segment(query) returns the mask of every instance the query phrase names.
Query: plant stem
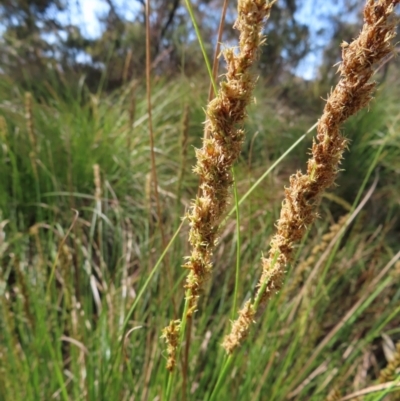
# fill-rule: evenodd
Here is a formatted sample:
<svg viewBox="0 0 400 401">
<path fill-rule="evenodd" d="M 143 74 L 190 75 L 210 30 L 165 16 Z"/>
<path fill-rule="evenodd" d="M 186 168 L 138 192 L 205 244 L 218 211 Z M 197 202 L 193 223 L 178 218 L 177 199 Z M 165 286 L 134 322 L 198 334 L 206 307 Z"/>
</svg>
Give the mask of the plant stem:
<svg viewBox="0 0 400 401">
<path fill-rule="evenodd" d="M 232 310 L 231 314 L 231 318 L 233 321 L 237 308 L 238 291 L 240 275 L 239 274 L 240 270 L 241 250 L 240 226 L 240 217 L 238 199 L 237 184 L 237 180 L 235 174 L 234 168 L 232 168 L 232 173 L 234 182 L 233 183 L 234 197 L 236 213 L 236 266 L 235 279 L 234 298 Z"/>
<path fill-rule="evenodd" d="M 234 356 L 230 355 L 226 357 L 226 360 L 221 370 L 216 384 L 208 401 L 215 401 L 222 384 L 229 371 L 229 368 L 233 361 L 233 357 Z"/>
</svg>

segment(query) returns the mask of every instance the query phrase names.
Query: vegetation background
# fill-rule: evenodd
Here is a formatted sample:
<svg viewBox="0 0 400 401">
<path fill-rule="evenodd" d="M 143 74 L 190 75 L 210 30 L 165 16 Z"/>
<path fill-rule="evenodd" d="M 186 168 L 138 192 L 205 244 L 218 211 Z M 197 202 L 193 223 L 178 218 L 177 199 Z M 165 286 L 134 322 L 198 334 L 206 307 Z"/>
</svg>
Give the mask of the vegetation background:
<svg viewBox="0 0 400 401">
<path fill-rule="evenodd" d="M 190 172 L 195 162 L 194 148 L 201 144 L 209 86 L 207 71 L 192 23 L 183 0 L 151 0 L 151 116 L 158 183 L 155 189 L 151 160 L 146 83 L 145 2 L 104 0 L 97 31 L 89 36 L 76 17 L 79 7 L 96 7 L 100 2 L 51 0 L 4 0 L 0 4 L 0 400 L 165 400 L 169 372 L 165 369 L 166 351 L 160 332 L 172 317 L 179 318 L 183 303 L 184 256 L 189 254 L 187 222 L 180 223 L 197 191 L 198 178 Z M 247 139 L 235 170 L 236 207 L 224 222 L 215 257 L 215 272 L 195 314 L 189 351 L 182 350 L 170 399 L 186 400 L 398 400 L 400 353 L 400 298 L 399 282 L 400 196 L 400 64 L 395 55 L 377 70 L 378 91 L 371 107 L 350 120 L 344 131 L 351 142 L 337 184 L 323 199 L 319 219 L 299 246 L 295 262 L 289 269 L 283 291 L 272 300 L 219 384 L 225 354 L 220 345 L 234 315 L 235 265 L 240 268 L 237 302 L 245 301 L 258 278 L 262 251 L 266 254 L 290 174 L 305 167 L 315 125 L 324 105 L 324 98 L 338 79 L 334 65 L 340 60 L 340 42 L 354 39 L 361 27 L 363 0 L 328 1 L 282 0 L 276 3 L 266 27 L 267 40 L 254 71 L 259 78 L 246 124 Z M 223 1 L 194 0 L 190 1 L 209 59 L 213 59 Z M 222 42 L 235 45 L 238 36 L 231 26 L 236 17 L 236 1 L 229 1 Z"/>
</svg>

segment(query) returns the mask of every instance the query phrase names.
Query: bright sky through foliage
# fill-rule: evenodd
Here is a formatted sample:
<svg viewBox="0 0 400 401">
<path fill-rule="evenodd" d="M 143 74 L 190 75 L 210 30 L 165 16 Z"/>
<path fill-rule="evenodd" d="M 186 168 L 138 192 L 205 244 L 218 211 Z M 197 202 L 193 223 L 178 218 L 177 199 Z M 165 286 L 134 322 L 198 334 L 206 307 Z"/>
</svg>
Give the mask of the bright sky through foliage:
<svg viewBox="0 0 400 401">
<path fill-rule="evenodd" d="M 298 75 L 306 79 L 312 79 L 317 74 L 318 68 L 322 58 L 322 54 L 324 46 L 329 40 L 330 34 L 326 19 L 320 17 L 338 11 L 342 5 L 340 1 L 326 2 L 325 0 L 305 0 L 296 14 L 296 18 L 302 23 L 309 25 L 313 42 L 313 51 L 308 54 L 300 63 L 295 72 Z M 59 15 L 59 19 L 63 22 L 79 26 L 83 35 L 89 38 L 94 38 L 100 35 L 102 31 L 102 25 L 101 18 L 107 15 L 109 10 L 109 6 L 105 0 L 77 0 L 70 2 L 67 10 Z M 118 14 L 123 15 L 125 19 L 132 20 L 140 7 L 139 2 L 131 0 L 112 0 Z M 325 34 L 321 36 L 316 35 L 316 31 L 325 29 Z"/>
</svg>

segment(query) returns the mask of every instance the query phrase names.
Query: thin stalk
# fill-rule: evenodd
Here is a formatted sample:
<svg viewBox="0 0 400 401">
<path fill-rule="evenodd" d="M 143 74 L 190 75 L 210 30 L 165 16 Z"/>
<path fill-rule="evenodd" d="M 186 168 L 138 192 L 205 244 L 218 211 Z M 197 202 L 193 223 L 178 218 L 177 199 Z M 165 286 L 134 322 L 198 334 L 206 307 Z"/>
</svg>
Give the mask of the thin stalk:
<svg viewBox="0 0 400 401">
<path fill-rule="evenodd" d="M 209 102 L 212 100 L 216 93 L 215 83 L 217 79 L 218 70 L 219 66 L 219 55 L 220 53 L 223 30 L 225 23 L 227 8 L 229 0 L 224 0 L 218 31 L 216 47 L 215 49 L 213 62 L 212 73 L 213 80 L 211 80 L 208 97 Z"/>
<path fill-rule="evenodd" d="M 186 397 L 188 377 L 189 365 L 189 360 L 191 340 L 191 334 L 193 321 L 192 317 L 187 317 L 186 331 L 185 336 L 186 340 L 185 345 L 185 350 L 182 363 L 182 401 L 186 401 Z"/>
<path fill-rule="evenodd" d="M 233 357 L 234 356 L 230 355 L 229 356 L 225 356 L 226 359 L 224 364 L 220 372 L 220 374 L 217 380 L 217 382 L 210 397 L 208 401 L 215 401 L 219 391 L 223 383 L 225 378 L 227 375 L 229 371 L 230 365 L 231 365 L 233 361 Z"/>
<path fill-rule="evenodd" d="M 226 360 L 221 369 L 218 377 L 217 382 L 210 397 L 209 401 L 214 401 L 224 380 L 228 373 L 228 370 L 232 362 L 233 358 L 233 354 L 229 354 L 231 355 L 226 356 Z M 253 301 L 250 307 L 253 311 L 257 311 L 259 305 L 262 299 L 262 294 L 268 284 L 269 280 L 265 280 L 262 284 L 260 288 L 260 292 L 257 294 L 257 298 Z M 277 251 L 271 264 L 271 268 L 272 270 L 277 262 L 279 255 Z M 233 310 L 236 311 L 236 309 Z"/>
<path fill-rule="evenodd" d="M 156 263 L 149 275 L 140 291 L 136 297 L 135 301 L 127 314 L 122 327 L 122 334 L 126 331 L 129 321 L 138 303 L 147 289 L 155 274 L 158 270 L 161 264 L 172 245 L 175 241 L 186 219 L 183 219 L 180 225 L 169 242 Z"/>
<path fill-rule="evenodd" d="M 377 399 L 376 398 L 374 399 L 378 401 L 383 400 L 382 395 L 383 396 L 387 395 L 390 390 L 394 390 L 396 387 L 400 387 L 400 384 L 398 380 L 393 381 L 385 383 L 371 386 L 361 390 L 359 390 L 353 393 L 343 397 L 338 400 L 341 401 L 348 401 L 358 399 L 360 399 L 360 395 L 361 396 L 369 394 L 376 392 L 384 391 L 384 394 L 380 395 L 382 396 Z"/>
<path fill-rule="evenodd" d="M 215 95 L 218 91 L 218 90 L 214 77 L 208 57 L 206 52 L 204 43 L 194 15 L 193 8 L 192 8 L 190 0 L 185 0 L 186 5 L 192 22 L 193 26 L 195 30 L 197 39 L 198 39 L 199 43 L 206 65 L 208 73 L 210 77 L 211 82 L 214 89 Z"/>
<path fill-rule="evenodd" d="M 154 149 L 155 145 L 152 118 L 151 88 L 151 53 L 150 30 L 150 0 L 147 0 L 145 9 L 146 13 L 146 83 L 147 100 L 148 116 L 148 123 L 150 143 L 150 150 L 152 174 L 157 211 L 158 223 L 161 235 L 163 248 L 165 249 L 167 245 L 167 241 L 162 220 L 161 204 L 158 189 L 158 181 L 156 165 L 155 153 Z M 167 256 L 165 260 L 166 273 L 170 289 L 174 285 Z M 174 297 L 172 294 L 171 300 L 175 316 L 176 314 L 176 306 Z"/>
<path fill-rule="evenodd" d="M 222 35 L 225 22 L 227 8 L 228 4 L 228 0 L 224 0 L 222 12 L 218 29 L 217 41 L 215 50 L 214 55 L 212 71 L 212 78 L 210 84 L 208 96 L 208 104 L 212 100 L 217 93 L 216 90 L 216 84 L 219 65 L 219 56 L 221 45 Z M 204 129 L 204 139 L 207 139 L 209 135 L 209 126 L 206 122 Z M 201 41 L 201 36 L 200 39 Z"/>
<path fill-rule="evenodd" d="M 234 297 L 232 310 L 231 315 L 231 319 L 234 319 L 237 308 L 238 291 L 240 274 L 239 276 L 240 269 L 241 251 L 240 223 L 240 218 L 238 198 L 237 185 L 237 180 L 235 175 L 234 168 L 232 168 L 233 182 L 234 199 L 236 212 L 236 267 L 235 278 Z"/>
</svg>

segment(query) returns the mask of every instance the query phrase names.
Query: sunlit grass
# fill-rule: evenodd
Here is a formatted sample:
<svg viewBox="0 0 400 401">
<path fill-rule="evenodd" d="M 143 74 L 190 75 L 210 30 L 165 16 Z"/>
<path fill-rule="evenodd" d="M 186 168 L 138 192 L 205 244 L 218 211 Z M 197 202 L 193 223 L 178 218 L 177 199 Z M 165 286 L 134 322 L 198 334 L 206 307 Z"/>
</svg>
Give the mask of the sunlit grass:
<svg viewBox="0 0 400 401">
<path fill-rule="evenodd" d="M 199 146 L 202 136 L 203 107 L 207 99 L 207 85 L 185 79 L 154 84 L 152 101 L 159 187 L 164 223 L 170 243 L 168 251 L 174 288 L 168 287 L 161 263 L 162 247 L 156 224 L 154 195 L 149 189 L 150 162 L 145 99 L 142 86 L 136 92 L 135 122 L 129 127 L 130 85 L 117 93 L 91 95 L 82 87 L 68 94 L 55 88 L 35 95 L 32 107 L 38 150 L 35 161 L 39 175 L 34 174 L 24 106 L 24 92 L 15 84 L 2 81 L 0 111 L 6 123 L 0 142 L 0 296 L 0 400 L 150 400 L 165 396 L 168 381 L 161 330 L 173 316 L 172 293 L 182 313 L 184 290 L 183 256 L 188 254 L 186 222 L 179 223 L 196 191 L 198 182 L 191 173 L 194 157 L 193 146 Z M 219 389 L 217 399 L 267 400 L 322 400 L 334 389 L 340 389 L 343 395 L 378 384 L 379 371 L 387 365 L 382 349 L 382 333 L 394 341 L 399 340 L 399 265 L 394 256 L 398 255 L 398 142 L 399 134 L 395 92 L 387 88 L 367 112 L 349 123 L 345 132 L 353 140 L 335 195 L 350 204 L 359 205 L 362 199 L 369 199 L 325 255 L 323 250 L 312 253 L 332 225 L 350 211 L 334 198 L 324 198 L 319 220 L 300 246 L 283 291 L 268 305 L 242 349 L 235 355 Z M 314 116 L 298 120 L 294 129 L 289 118 L 278 118 L 272 106 L 252 107 L 247 125 L 249 138 L 235 172 L 237 199 L 230 204 L 239 208 L 240 220 L 233 209 L 223 226 L 214 261 L 218 269 L 208 284 L 193 325 L 186 399 L 209 400 L 225 363 L 220 344 L 229 327 L 234 299 L 246 300 L 258 277 L 261 252 L 266 251 L 289 175 L 303 165 L 305 149 L 311 146 L 311 135 L 302 136 L 314 122 Z M 182 167 L 180 136 L 185 103 L 189 107 L 188 156 Z M 184 399 L 179 362 L 170 399 Z M 93 165 L 100 165 L 102 198 L 96 203 Z M 314 259 L 295 284 L 296 267 L 312 255 Z M 181 191 L 176 192 L 180 168 L 186 169 Z M 369 395 L 365 400 L 380 400 L 388 389 Z M 239 286 L 235 266 L 239 266 Z M 300 139 L 299 147 L 289 148 Z M 126 147 L 129 135 L 131 148 Z"/>
</svg>

